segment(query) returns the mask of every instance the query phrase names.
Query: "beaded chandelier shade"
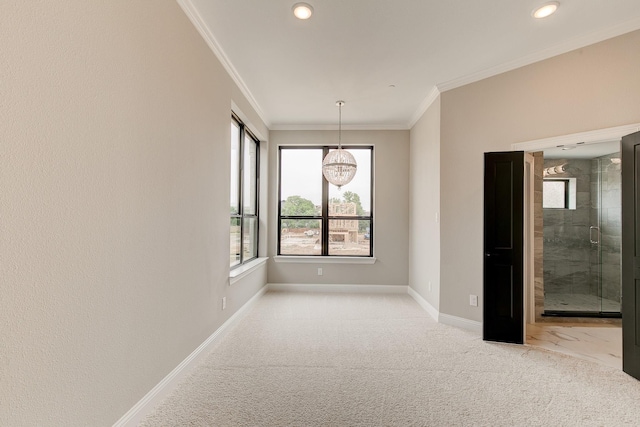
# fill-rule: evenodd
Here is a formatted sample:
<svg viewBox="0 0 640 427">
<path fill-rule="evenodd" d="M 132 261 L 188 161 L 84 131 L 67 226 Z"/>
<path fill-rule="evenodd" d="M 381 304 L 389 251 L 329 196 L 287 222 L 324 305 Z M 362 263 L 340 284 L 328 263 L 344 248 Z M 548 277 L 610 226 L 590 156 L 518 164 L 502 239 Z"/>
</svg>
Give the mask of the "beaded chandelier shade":
<svg viewBox="0 0 640 427">
<path fill-rule="evenodd" d="M 323 162 L 323 174 L 328 182 L 338 187 L 338 189 L 347 184 L 354 178 L 357 170 L 357 164 L 353 155 L 349 152 L 341 148 L 341 109 L 344 104 L 344 101 L 337 101 L 336 104 L 339 108 L 339 142 L 338 149 L 330 151 L 324 159 Z"/>
</svg>

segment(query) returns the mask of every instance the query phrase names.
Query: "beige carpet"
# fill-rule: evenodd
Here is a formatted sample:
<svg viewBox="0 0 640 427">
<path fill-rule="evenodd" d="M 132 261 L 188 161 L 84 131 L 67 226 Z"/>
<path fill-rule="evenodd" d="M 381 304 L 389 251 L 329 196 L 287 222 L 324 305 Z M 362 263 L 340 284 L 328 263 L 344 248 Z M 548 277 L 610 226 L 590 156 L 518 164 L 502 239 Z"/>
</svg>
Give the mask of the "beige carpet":
<svg viewBox="0 0 640 427">
<path fill-rule="evenodd" d="M 271 292 L 263 296 L 245 317 L 219 343 L 199 367 L 141 425 L 148 426 L 640 426 L 640 382 L 613 368 L 533 347 L 486 343 L 476 334 L 436 323 L 407 295 L 377 295 L 278 293 Z"/>
</svg>

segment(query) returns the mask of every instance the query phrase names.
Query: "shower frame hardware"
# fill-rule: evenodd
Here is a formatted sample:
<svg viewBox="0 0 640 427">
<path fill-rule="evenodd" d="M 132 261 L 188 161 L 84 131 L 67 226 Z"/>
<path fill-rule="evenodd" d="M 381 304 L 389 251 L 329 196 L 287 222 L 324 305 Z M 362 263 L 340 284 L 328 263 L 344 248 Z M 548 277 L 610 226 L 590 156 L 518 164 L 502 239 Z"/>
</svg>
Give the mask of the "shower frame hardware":
<svg viewBox="0 0 640 427">
<path fill-rule="evenodd" d="M 583 311 L 575 311 L 553 310 L 546 310 L 542 313 L 542 317 L 565 317 L 588 318 L 622 318 L 621 312 L 605 312 Z"/>
<path fill-rule="evenodd" d="M 590 229 L 589 233 L 590 241 L 591 244 L 599 244 L 600 242 L 600 228 L 596 226 L 591 226 Z M 594 229 L 596 231 L 595 236 L 596 234 L 596 239 L 593 238 L 593 233 Z"/>
</svg>

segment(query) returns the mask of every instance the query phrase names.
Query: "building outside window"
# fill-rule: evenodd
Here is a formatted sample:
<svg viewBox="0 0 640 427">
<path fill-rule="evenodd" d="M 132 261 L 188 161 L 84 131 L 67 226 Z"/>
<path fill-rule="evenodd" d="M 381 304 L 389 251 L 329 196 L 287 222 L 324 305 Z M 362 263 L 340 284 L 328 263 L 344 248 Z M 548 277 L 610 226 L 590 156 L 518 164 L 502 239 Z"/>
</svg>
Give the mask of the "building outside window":
<svg viewBox="0 0 640 427">
<path fill-rule="evenodd" d="M 259 141 L 247 128 L 238 117 L 232 114 L 231 127 L 231 166 L 230 209 L 230 267 L 236 267 L 258 257 L 258 219 L 259 159 Z"/>
<path fill-rule="evenodd" d="M 358 165 L 357 173 L 351 182 L 340 189 L 328 183 L 322 173 L 322 160 L 330 150 L 338 148 L 326 146 L 315 147 L 303 146 L 297 147 L 281 146 L 279 150 L 279 202 L 278 215 L 278 255 L 331 256 L 348 256 L 373 257 L 373 220 L 372 201 L 373 191 L 373 146 L 357 146 L 343 147 L 353 154 Z"/>
</svg>

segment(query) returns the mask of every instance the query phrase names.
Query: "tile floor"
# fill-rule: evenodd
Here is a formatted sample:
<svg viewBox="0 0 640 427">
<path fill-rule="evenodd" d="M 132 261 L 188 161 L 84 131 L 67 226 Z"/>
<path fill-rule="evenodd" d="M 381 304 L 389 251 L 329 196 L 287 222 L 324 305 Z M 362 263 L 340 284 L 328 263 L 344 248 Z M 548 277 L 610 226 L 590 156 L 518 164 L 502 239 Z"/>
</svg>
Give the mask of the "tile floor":
<svg viewBox="0 0 640 427">
<path fill-rule="evenodd" d="M 602 325 L 566 324 L 559 325 L 544 323 L 535 324 L 527 324 L 526 333 L 526 344 L 539 347 L 607 365 L 622 370 L 622 328 L 614 325 Z"/>
</svg>

